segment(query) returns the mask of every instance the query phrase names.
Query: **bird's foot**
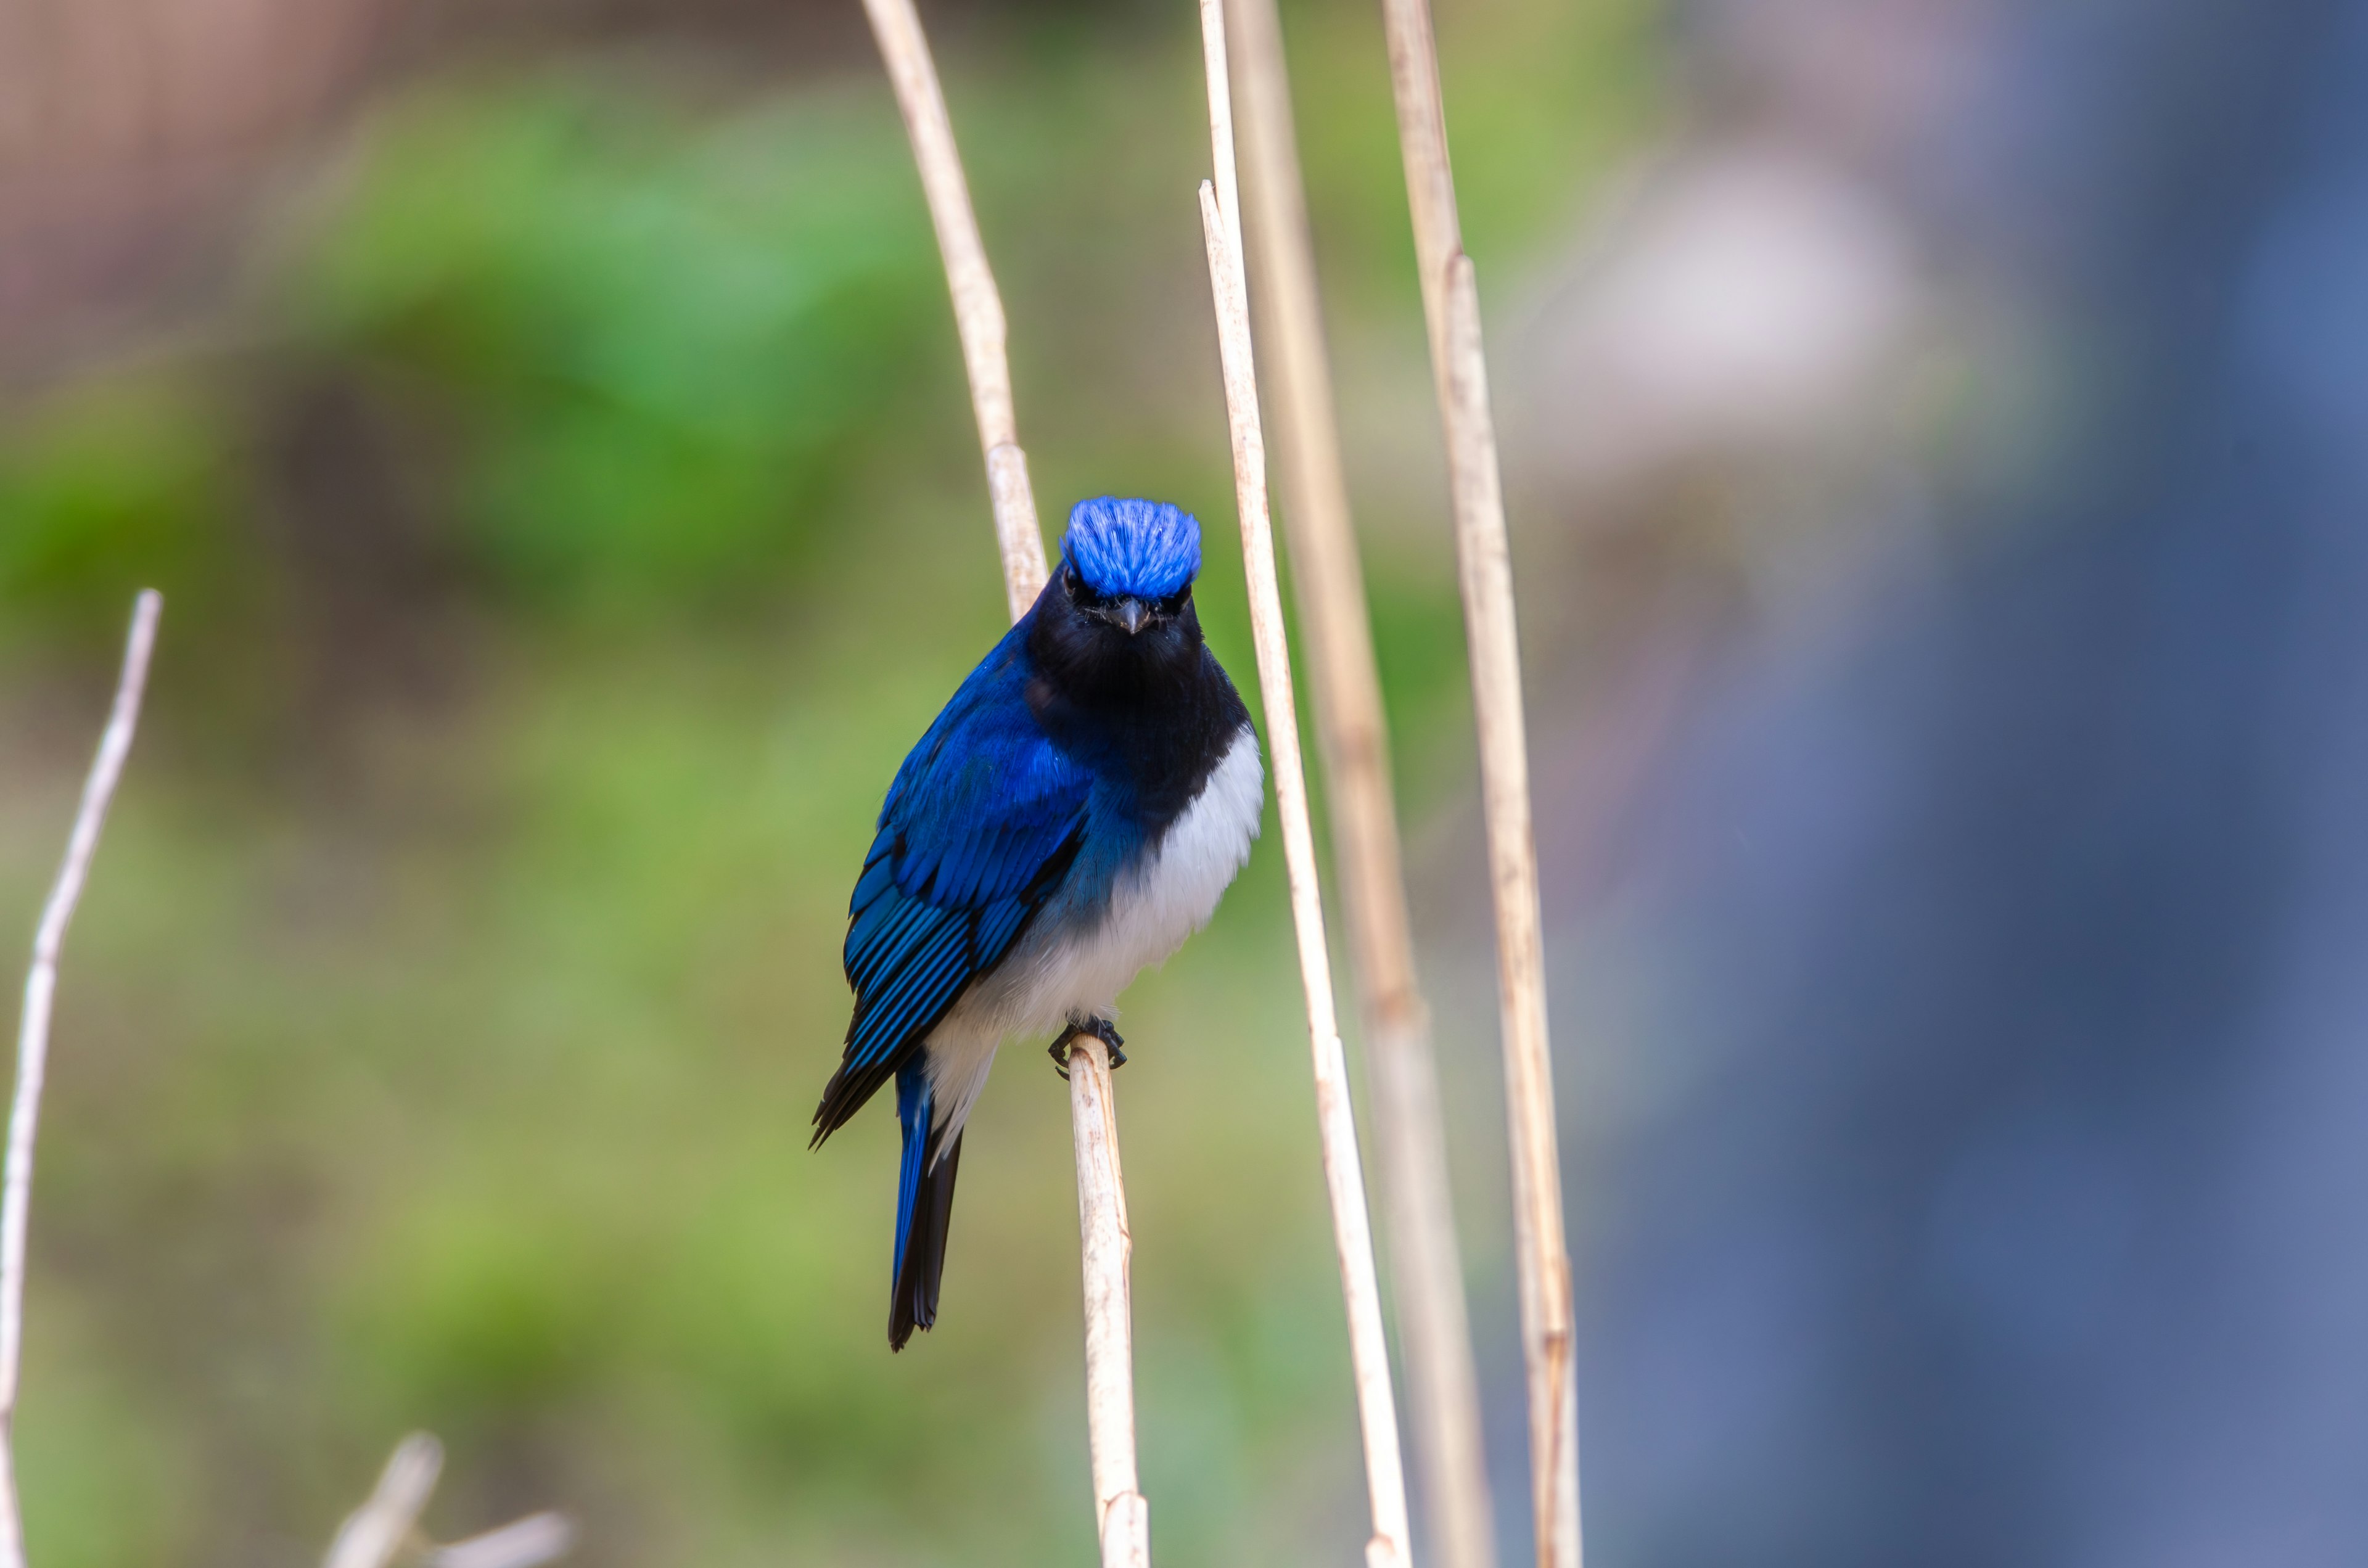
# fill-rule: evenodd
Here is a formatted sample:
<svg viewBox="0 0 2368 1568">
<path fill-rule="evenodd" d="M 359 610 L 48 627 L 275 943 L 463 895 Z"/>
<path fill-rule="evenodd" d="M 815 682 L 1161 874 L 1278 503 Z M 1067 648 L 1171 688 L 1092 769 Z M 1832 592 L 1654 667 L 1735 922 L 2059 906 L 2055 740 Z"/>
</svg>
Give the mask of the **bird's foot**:
<svg viewBox="0 0 2368 1568">
<path fill-rule="evenodd" d="M 1054 1064 L 1057 1075 L 1065 1082 L 1070 1078 L 1069 1063 L 1071 1044 L 1084 1030 L 1073 1021 L 1065 1027 L 1049 1047 L 1049 1053 Z"/>
<path fill-rule="evenodd" d="M 1065 1081 L 1070 1077 L 1069 1064 L 1073 1041 L 1082 1036 L 1091 1036 L 1105 1044 L 1112 1072 L 1127 1062 L 1122 1038 L 1110 1020 L 1097 1017 L 1088 1018 L 1082 1024 L 1071 1021 L 1048 1048 L 1058 1075 Z"/>
</svg>

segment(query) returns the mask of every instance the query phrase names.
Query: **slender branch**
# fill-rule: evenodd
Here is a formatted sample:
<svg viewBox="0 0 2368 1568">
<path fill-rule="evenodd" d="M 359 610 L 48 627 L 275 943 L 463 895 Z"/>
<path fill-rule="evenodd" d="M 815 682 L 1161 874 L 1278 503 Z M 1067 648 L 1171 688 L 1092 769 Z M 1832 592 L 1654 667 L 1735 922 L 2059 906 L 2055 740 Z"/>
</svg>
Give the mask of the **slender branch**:
<svg viewBox="0 0 2368 1568">
<path fill-rule="evenodd" d="M 1023 451 L 1017 444 L 1001 304 L 983 249 L 939 82 L 912 0 L 864 0 L 914 146 L 952 292 L 987 469 L 1011 617 L 1023 617 L 1043 585 L 1048 570 Z M 1129 1234 L 1110 1071 L 1099 1042 L 1080 1040 L 1070 1053 L 1070 1085 L 1078 1186 L 1085 1310 L 1088 1437 L 1096 1499 L 1096 1524 L 1104 1568 L 1149 1568 L 1148 1506 L 1139 1488 L 1133 1410 Z"/>
<path fill-rule="evenodd" d="M 441 1443 L 427 1433 L 415 1433 L 401 1440 L 385 1464 L 370 1497 L 342 1523 L 324 1558 L 324 1568 L 387 1568 L 412 1537 L 417 1520 L 439 1478 L 443 1461 Z"/>
<path fill-rule="evenodd" d="M 444 1454 L 440 1444 L 431 1434 L 415 1433 L 401 1440 L 383 1468 L 370 1497 L 342 1523 L 324 1560 L 324 1568 L 385 1568 L 408 1553 L 432 1568 L 538 1568 L 568 1553 L 575 1541 L 575 1525 L 564 1516 L 541 1512 L 458 1542 L 431 1547 L 420 1535 L 417 1522 L 441 1474 Z"/>
<path fill-rule="evenodd" d="M 1258 428 L 1245 292 L 1237 254 L 1232 251 L 1212 185 L 1203 181 L 1201 203 L 1214 288 L 1256 647 L 1311 1036 L 1322 1152 L 1344 1290 L 1373 1528 L 1367 1550 L 1369 1568 L 1410 1563 L 1403 1472 L 1371 1233 L 1343 1049 L 1337 1025 L 1269 523 L 1265 515 L 1262 439 Z"/>
<path fill-rule="evenodd" d="M 985 460 L 1012 619 L 1020 619 L 1041 590 L 1048 569 L 1024 453 L 1018 443 L 1002 305 L 985 256 L 938 76 L 912 0 L 864 0 L 912 144 L 949 281 Z"/>
<path fill-rule="evenodd" d="M 1365 1550 L 1369 1568 L 1409 1568 L 1412 1562 L 1402 1460 L 1354 1114 L 1338 1024 L 1266 487 L 1265 463 L 1238 215 L 1223 206 L 1216 186 L 1203 182 L 1200 195 L 1216 314 L 1253 633 L 1310 1028 L 1321 1142 L 1349 1324 L 1351 1363 L 1364 1449 L 1372 1533 Z M 1222 0 L 1200 0 L 1217 180 L 1231 189 L 1233 141 Z"/>
<path fill-rule="evenodd" d="M 1470 259 L 1458 254 L 1451 273 L 1450 317 L 1452 412 L 1450 426 L 1460 574 L 1470 643 L 1497 942 L 1525 1344 L 1529 1362 L 1534 1498 L 1541 1562 L 1554 1568 L 1579 1568 L 1581 1559 L 1571 1283 L 1562 1209 L 1555 1108 L 1547 1032 L 1541 915 L 1531 821 L 1512 580 L 1486 387 L 1476 290 Z"/>
<path fill-rule="evenodd" d="M 37 929 L 19 1033 L 17 1084 L 10 1119 L 0 1220 L 0 1568 L 24 1568 L 26 1559 L 13 1454 L 14 1423 L 19 1382 L 30 1184 L 59 957 L 87 879 L 106 818 L 136 733 L 162 607 L 162 597 L 151 589 L 137 597 L 112 710 L 85 784 L 63 861 Z M 434 1437 L 416 1433 L 396 1447 L 369 1500 L 343 1523 L 324 1560 L 324 1568 L 384 1568 L 415 1540 L 416 1522 L 440 1473 L 443 1449 Z M 539 1515 L 430 1554 L 440 1568 L 535 1568 L 566 1552 L 573 1541 L 573 1526 L 558 1515 Z"/>
<path fill-rule="evenodd" d="M 23 1331 L 23 1305 L 33 1160 L 60 953 L 85 883 L 108 811 L 135 733 L 162 605 L 161 596 L 150 589 L 138 596 L 112 710 L 83 792 L 65 856 L 37 929 L 25 992 L 0 1209 L 0 1568 L 23 1568 L 25 1554 L 13 1451 Z"/>
<path fill-rule="evenodd" d="M 1417 980 L 1382 698 L 1348 498 L 1276 0 L 1227 0 L 1245 153 L 1254 295 L 1266 332 L 1294 595 L 1309 646 L 1319 742 L 1330 797 L 1333 846 L 1357 973 L 1402 1342 L 1412 1407 L 1410 1431 L 1429 1501 L 1431 1549 L 1444 1568 L 1487 1568 L 1497 1561 L 1478 1398 L 1429 1017 Z"/>
<path fill-rule="evenodd" d="M 436 1548 L 424 1558 L 427 1568 L 534 1568 L 564 1556 L 575 1543 L 575 1528 L 570 1519 L 554 1512 L 533 1514 L 490 1531 Z"/>
<path fill-rule="evenodd" d="M 1462 251 L 1460 219 L 1448 152 L 1432 22 L 1428 0 L 1381 0 L 1418 270 L 1435 380 L 1444 417 L 1448 403 L 1446 282 L 1450 260 Z"/>
<path fill-rule="evenodd" d="M 1528 1372 L 1533 1508 L 1539 1562 L 1549 1568 L 1578 1568 L 1582 1561 L 1571 1278 L 1562 1205 L 1557 1133 L 1543 979 L 1543 944 L 1512 579 L 1474 270 L 1463 249 L 1439 84 L 1436 48 L 1427 0 L 1382 0 L 1435 381 L 1447 439 L 1460 573 L 1469 642 L 1496 924 L 1522 1330 Z"/>
<path fill-rule="evenodd" d="M 1079 1217 L 1084 1259 L 1089 1437 L 1103 1564 L 1149 1568 L 1147 1506 L 1140 1491 L 1135 1464 L 1129 1273 L 1132 1240 L 1119 1165 L 1115 1108 L 1106 1050 L 1089 1036 L 1074 1042 L 1070 1056 L 1073 1128 L 1079 1178 Z"/>
</svg>

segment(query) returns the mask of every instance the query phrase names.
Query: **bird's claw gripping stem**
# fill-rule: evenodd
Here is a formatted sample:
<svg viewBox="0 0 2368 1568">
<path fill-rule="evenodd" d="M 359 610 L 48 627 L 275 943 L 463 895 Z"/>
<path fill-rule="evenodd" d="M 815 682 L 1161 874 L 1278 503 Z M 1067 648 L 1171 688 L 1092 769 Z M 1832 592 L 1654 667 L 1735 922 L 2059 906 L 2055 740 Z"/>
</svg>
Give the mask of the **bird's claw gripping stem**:
<svg viewBox="0 0 2368 1568">
<path fill-rule="evenodd" d="M 1088 1035 L 1101 1041 L 1107 1049 L 1112 1072 L 1125 1064 L 1127 1058 L 1123 1050 L 1123 1039 L 1108 1019 L 1093 1017 L 1081 1024 L 1070 1022 L 1048 1048 L 1058 1075 L 1065 1081 L 1069 1078 L 1069 1061 L 1073 1041 L 1082 1035 Z"/>
</svg>

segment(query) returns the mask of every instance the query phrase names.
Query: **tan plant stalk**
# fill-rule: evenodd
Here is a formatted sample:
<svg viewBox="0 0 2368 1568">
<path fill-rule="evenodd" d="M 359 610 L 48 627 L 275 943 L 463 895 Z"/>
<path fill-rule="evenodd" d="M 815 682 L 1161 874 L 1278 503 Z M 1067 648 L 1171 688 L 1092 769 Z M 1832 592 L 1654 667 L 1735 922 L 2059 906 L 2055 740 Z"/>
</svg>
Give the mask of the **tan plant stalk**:
<svg viewBox="0 0 2368 1568">
<path fill-rule="evenodd" d="M 399 1442 L 365 1502 L 343 1521 L 324 1560 L 324 1568 L 388 1568 L 399 1560 L 416 1559 L 429 1568 L 538 1568 L 566 1554 L 575 1542 L 573 1522 L 557 1513 L 538 1513 L 466 1540 L 439 1546 L 426 1541 L 416 1523 L 440 1477 L 444 1456 L 441 1445 L 431 1434 L 415 1432 Z"/>
<path fill-rule="evenodd" d="M 369 1498 L 342 1522 L 324 1560 L 324 1568 L 387 1568 L 411 1540 L 418 1519 L 440 1476 L 444 1455 L 440 1443 L 429 1434 L 415 1433 L 404 1438 L 390 1456 Z"/>
<path fill-rule="evenodd" d="M 1253 633 L 1310 1030 L 1321 1146 L 1349 1324 L 1351 1367 L 1363 1443 L 1372 1532 L 1365 1549 L 1369 1568 L 1409 1568 L 1413 1562 L 1395 1402 L 1353 1109 L 1337 1017 L 1266 488 L 1265 463 L 1235 174 L 1231 101 L 1222 0 L 1200 0 L 1216 181 L 1201 185 L 1200 196 L 1214 301 Z"/>
<path fill-rule="evenodd" d="M 1201 202 L 1221 323 L 1220 334 L 1256 645 L 1311 1037 L 1322 1153 L 1349 1322 L 1350 1357 L 1363 1443 L 1373 1530 L 1366 1550 L 1369 1568 L 1411 1563 L 1403 1472 L 1372 1245 L 1344 1051 L 1337 1026 L 1302 771 L 1269 524 L 1263 515 L 1263 453 L 1255 423 L 1253 369 L 1240 361 L 1247 352 L 1247 300 L 1212 185 L 1203 182 Z"/>
<path fill-rule="evenodd" d="M 574 1547 L 576 1532 L 573 1522 L 563 1515 L 542 1511 L 481 1534 L 432 1549 L 423 1558 L 425 1568 L 534 1568 L 564 1556 Z"/>
<path fill-rule="evenodd" d="M 987 470 L 1010 613 L 1015 621 L 1027 612 L 1046 580 L 1048 568 L 1023 452 L 1017 442 L 1001 303 L 982 245 L 938 77 L 912 0 L 864 0 L 911 140 L 948 275 Z M 1104 1568 L 1149 1568 L 1148 1509 L 1139 1486 L 1134 1428 L 1129 1270 L 1131 1250 L 1110 1067 L 1100 1042 L 1082 1039 L 1071 1052 L 1070 1085 L 1077 1172 L 1084 1290 L 1088 1435 L 1096 1506 L 1096 1524 Z"/>
<path fill-rule="evenodd" d="M 1048 568 L 1024 453 L 1019 445 L 1006 345 L 1006 318 L 984 248 L 940 85 L 922 28 L 911 0 L 863 0 L 912 144 L 950 286 L 987 474 L 1011 617 L 1016 621 L 1026 613 L 1045 581 Z"/>
<path fill-rule="evenodd" d="M 1294 593 L 1310 659 L 1319 747 L 1328 790 L 1334 854 L 1358 981 L 1393 1277 L 1410 1402 L 1409 1431 L 1429 1503 L 1429 1544 L 1443 1568 L 1492 1568 L 1496 1551 L 1476 1384 L 1429 1015 L 1417 979 L 1380 686 L 1346 485 L 1276 0 L 1227 0 L 1240 126 L 1255 301 L 1263 325 Z"/>
<path fill-rule="evenodd" d="M 38 926 L 25 990 L 17 1047 L 17 1073 L 0 1199 L 0 1568 L 24 1568 L 25 1551 L 13 1450 L 23 1335 L 23 1304 L 33 1162 L 61 948 L 85 884 L 106 816 L 136 731 L 163 599 L 152 589 L 138 596 L 112 710 L 83 792 L 63 860 Z"/>
<path fill-rule="evenodd" d="M 1436 388 L 1446 434 L 1461 582 L 1467 627 L 1496 924 L 1521 1320 L 1528 1376 L 1533 1508 L 1539 1562 L 1548 1568 L 1579 1568 L 1581 1562 L 1572 1287 L 1561 1197 L 1558 1143 L 1544 989 L 1541 913 L 1531 817 L 1514 594 L 1472 261 L 1463 254 L 1440 90 L 1436 49 L 1428 0 L 1382 0 Z"/>
<path fill-rule="evenodd" d="M 1090 1453 L 1097 1506 L 1097 1530 L 1104 1568 L 1150 1568 L 1147 1504 L 1139 1488 L 1135 1466 L 1129 1271 L 1132 1243 L 1119 1160 L 1115 1107 L 1106 1049 L 1099 1040 L 1085 1036 L 1072 1043 L 1070 1072 L 1085 1283 Z"/>
</svg>

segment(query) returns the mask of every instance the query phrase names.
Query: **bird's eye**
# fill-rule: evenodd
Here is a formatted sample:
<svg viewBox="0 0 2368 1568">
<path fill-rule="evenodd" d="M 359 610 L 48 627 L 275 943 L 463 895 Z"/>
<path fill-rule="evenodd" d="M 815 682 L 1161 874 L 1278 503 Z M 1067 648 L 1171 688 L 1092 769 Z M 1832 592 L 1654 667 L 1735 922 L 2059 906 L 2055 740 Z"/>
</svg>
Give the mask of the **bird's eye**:
<svg viewBox="0 0 2368 1568">
<path fill-rule="evenodd" d="M 1187 588 L 1157 601 L 1156 608 L 1159 614 L 1171 617 L 1179 614 L 1185 607 L 1190 597 L 1190 589 Z"/>
</svg>

